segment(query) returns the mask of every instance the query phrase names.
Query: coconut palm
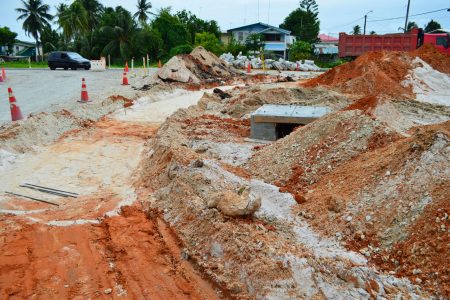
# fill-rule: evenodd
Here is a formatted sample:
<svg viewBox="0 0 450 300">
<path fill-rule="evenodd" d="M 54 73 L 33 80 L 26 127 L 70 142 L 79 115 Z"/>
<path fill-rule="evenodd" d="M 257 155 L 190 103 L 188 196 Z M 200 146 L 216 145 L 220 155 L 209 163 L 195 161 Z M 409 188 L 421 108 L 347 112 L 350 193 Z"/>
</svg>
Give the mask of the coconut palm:
<svg viewBox="0 0 450 300">
<path fill-rule="evenodd" d="M 84 33 L 88 31 L 89 24 L 88 17 L 88 13 L 81 3 L 79 1 L 75 1 L 69 6 L 62 10 L 58 15 L 58 23 L 63 32 L 64 37 L 69 41 L 77 35 Z"/>
<path fill-rule="evenodd" d="M 126 10 L 119 6 L 116 9 L 114 13 L 115 15 L 115 22 L 114 26 L 105 26 L 100 29 L 100 32 L 109 40 L 108 44 L 104 47 L 103 52 L 105 54 L 120 55 L 124 59 L 128 58 L 131 52 L 130 46 L 131 42 L 131 38 L 135 30 L 135 23 L 132 18 L 130 13 Z"/>
<path fill-rule="evenodd" d="M 90 31 L 92 32 L 96 27 L 98 25 L 101 14 L 104 9 L 103 5 L 100 2 L 96 0 L 76 0 L 80 2 L 87 12 L 88 16 L 88 26 Z"/>
<path fill-rule="evenodd" d="M 138 9 L 136 13 L 133 16 L 136 20 L 137 18 L 143 27 L 146 23 L 148 19 L 148 14 L 151 14 L 151 12 L 149 11 L 152 7 L 151 3 L 146 0 L 138 0 L 137 9 Z"/>
<path fill-rule="evenodd" d="M 23 28 L 27 35 L 31 35 L 35 39 L 37 47 L 37 57 L 40 55 L 39 50 L 39 38 L 42 32 L 46 26 L 50 26 L 50 21 L 52 20 L 53 16 L 48 13 L 50 8 L 48 4 L 43 4 L 41 0 L 22 0 L 23 8 L 16 8 L 16 12 L 21 13 L 17 19 L 18 20 L 23 20 Z"/>
</svg>

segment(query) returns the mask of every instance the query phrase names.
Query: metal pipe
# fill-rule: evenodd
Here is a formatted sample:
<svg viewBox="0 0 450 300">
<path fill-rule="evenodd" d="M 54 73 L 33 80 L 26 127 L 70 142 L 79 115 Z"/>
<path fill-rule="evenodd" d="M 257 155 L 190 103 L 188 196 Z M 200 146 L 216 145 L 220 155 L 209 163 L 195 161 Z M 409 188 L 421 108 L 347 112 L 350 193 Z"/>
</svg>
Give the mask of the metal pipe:
<svg viewBox="0 0 450 300">
<path fill-rule="evenodd" d="M 80 195 L 77 193 L 75 193 L 62 190 L 55 189 L 42 186 L 26 183 L 24 184 L 27 185 L 32 186 L 45 189 L 58 192 L 74 195 Z"/>
<path fill-rule="evenodd" d="M 57 206 L 59 206 L 60 205 L 52 202 L 50 202 L 45 200 L 39 199 L 36 198 L 23 195 L 5 191 L 6 195 L 7 194 L 13 195 L 25 198 L 36 201 L 52 205 Z"/>
<path fill-rule="evenodd" d="M 28 188 L 34 190 L 49 194 L 55 195 L 58 196 L 67 197 L 71 197 L 76 198 L 76 196 L 74 196 L 58 192 L 36 187 L 25 185 L 20 185 L 20 187 Z"/>
</svg>

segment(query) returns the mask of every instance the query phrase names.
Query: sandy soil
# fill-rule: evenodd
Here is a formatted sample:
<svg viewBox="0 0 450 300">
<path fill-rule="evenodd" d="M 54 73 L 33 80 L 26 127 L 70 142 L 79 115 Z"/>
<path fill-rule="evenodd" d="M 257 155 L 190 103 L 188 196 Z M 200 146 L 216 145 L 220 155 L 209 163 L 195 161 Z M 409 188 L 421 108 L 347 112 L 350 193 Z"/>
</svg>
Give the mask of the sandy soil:
<svg viewBox="0 0 450 300">
<path fill-rule="evenodd" d="M 57 142 L 33 152 L 24 153 L 0 175 L 0 189 L 19 193 L 50 201 L 60 206 L 54 206 L 17 197 L 0 195 L 0 250 L 3 254 L 0 258 L 0 298 L 29 298 L 52 299 L 75 298 L 107 299 L 121 297 L 136 299 L 216 299 L 221 291 L 199 274 L 188 261 L 182 259 L 182 245 L 162 219 L 155 213 L 142 209 L 139 203 L 146 198 L 145 194 L 137 194 L 133 186 L 134 178 L 133 172 L 139 164 L 146 140 L 155 133 L 158 123 L 178 108 L 195 104 L 203 93 L 195 91 L 183 98 L 175 97 L 169 106 L 155 114 L 155 106 L 141 102 L 140 111 L 134 108 L 128 115 L 148 115 L 145 119 L 137 117 L 138 122 L 104 118 L 88 129 L 69 132 Z M 79 193 L 79 198 L 66 198 L 49 195 L 19 187 L 22 183 L 31 183 Z"/>
</svg>

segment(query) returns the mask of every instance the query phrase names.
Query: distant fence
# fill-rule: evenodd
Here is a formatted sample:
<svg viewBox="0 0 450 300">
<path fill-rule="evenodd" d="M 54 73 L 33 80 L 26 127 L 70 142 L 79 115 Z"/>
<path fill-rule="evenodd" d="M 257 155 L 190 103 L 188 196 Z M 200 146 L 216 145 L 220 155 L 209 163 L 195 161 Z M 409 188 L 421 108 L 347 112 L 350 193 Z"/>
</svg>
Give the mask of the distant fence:
<svg viewBox="0 0 450 300">
<path fill-rule="evenodd" d="M 101 59 L 99 60 L 91 60 L 91 70 L 94 71 L 102 71 L 106 69 L 106 61 L 105 57 L 101 57 Z"/>
</svg>

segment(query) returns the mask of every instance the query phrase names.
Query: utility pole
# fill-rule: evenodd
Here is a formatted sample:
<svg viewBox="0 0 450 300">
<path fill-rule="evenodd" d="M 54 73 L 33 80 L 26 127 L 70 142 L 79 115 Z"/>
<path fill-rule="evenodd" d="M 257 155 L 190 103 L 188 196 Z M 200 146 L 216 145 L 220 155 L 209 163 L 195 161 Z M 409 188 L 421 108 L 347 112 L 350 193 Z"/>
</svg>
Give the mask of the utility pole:
<svg viewBox="0 0 450 300">
<path fill-rule="evenodd" d="M 407 30 L 408 21 L 410 6 L 410 0 L 408 0 L 407 9 L 405 23 L 404 30 L 405 34 Z"/>
<path fill-rule="evenodd" d="M 367 17 L 369 13 L 373 12 L 372 10 L 368 12 L 367 12 L 364 17 L 365 18 L 364 23 L 364 29 L 363 33 L 365 36 L 366 32 Z"/>
</svg>

